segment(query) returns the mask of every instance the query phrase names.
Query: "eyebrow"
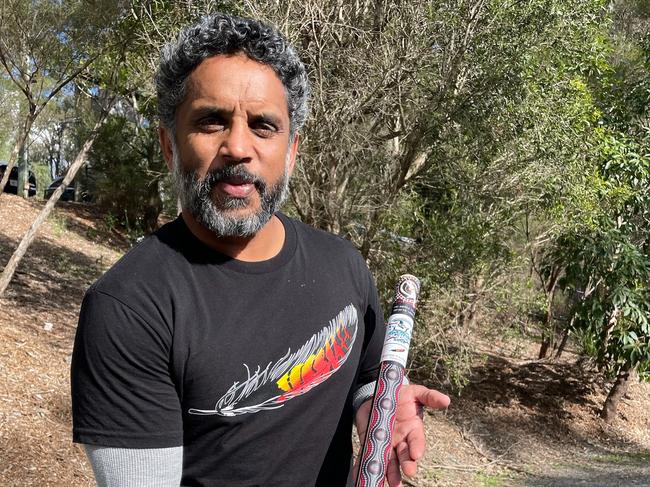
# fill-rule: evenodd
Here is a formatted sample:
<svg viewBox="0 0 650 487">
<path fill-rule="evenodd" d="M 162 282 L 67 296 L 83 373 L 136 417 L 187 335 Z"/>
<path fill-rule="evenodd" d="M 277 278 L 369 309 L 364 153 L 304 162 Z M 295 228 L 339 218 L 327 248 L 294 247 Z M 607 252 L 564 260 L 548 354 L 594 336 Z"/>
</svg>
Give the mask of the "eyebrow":
<svg viewBox="0 0 650 487">
<path fill-rule="evenodd" d="M 194 118 L 212 117 L 227 118 L 231 115 L 231 111 L 222 108 L 210 107 L 202 107 L 197 109 L 194 113 Z"/>
<path fill-rule="evenodd" d="M 208 106 L 198 108 L 194 113 L 194 118 L 199 119 L 207 117 L 212 117 L 224 119 L 230 118 L 232 114 L 232 111 L 227 109 Z M 266 122 L 274 125 L 279 128 L 283 127 L 281 118 L 274 114 L 269 112 L 253 113 L 247 112 L 250 121 L 257 122 Z"/>
<path fill-rule="evenodd" d="M 267 112 L 263 112 L 259 114 L 249 115 L 250 120 L 254 122 L 264 122 L 272 124 L 278 128 L 282 128 L 282 122 L 280 118 L 273 114 Z"/>
</svg>

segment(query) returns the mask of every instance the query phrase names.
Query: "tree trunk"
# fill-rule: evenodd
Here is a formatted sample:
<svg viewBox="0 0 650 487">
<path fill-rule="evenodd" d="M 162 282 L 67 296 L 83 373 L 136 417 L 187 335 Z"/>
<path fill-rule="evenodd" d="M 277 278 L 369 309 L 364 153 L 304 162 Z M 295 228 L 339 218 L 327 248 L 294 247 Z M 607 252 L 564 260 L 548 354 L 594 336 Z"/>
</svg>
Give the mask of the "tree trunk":
<svg viewBox="0 0 650 487">
<path fill-rule="evenodd" d="M 160 195 L 159 185 L 157 180 L 150 182 L 147 188 L 147 201 L 143 213 L 143 229 L 147 234 L 152 233 L 158 228 L 158 218 L 162 210 L 162 201 Z"/>
<path fill-rule="evenodd" d="M 554 323 L 554 313 L 553 315 L 554 298 L 556 287 L 560 272 L 559 268 L 556 267 L 552 273 L 550 279 L 547 289 L 547 308 L 546 312 L 545 323 L 550 329 L 547 335 L 543 336 L 539 352 L 538 359 L 542 359 L 546 357 L 550 348 L 553 344 L 555 338 L 556 330 Z"/>
<path fill-rule="evenodd" d="M 1 196 L 8 181 L 12 170 L 15 164 L 17 157 L 18 152 L 20 149 L 22 134 L 19 134 L 17 139 L 12 150 L 9 161 L 2 178 L 0 181 L 0 196 Z M 21 143 L 24 144 L 24 141 Z"/>
<path fill-rule="evenodd" d="M 538 358 L 540 360 L 546 357 L 548 353 L 548 351 L 550 347 L 551 341 L 550 337 L 545 336 L 542 340 L 539 351 Z"/>
<path fill-rule="evenodd" d="M 21 152 L 19 152 L 18 157 L 17 163 L 18 167 L 17 182 L 17 195 L 25 198 L 29 198 L 29 167 L 27 159 L 26 154 L 27 143 L 24 143 Z"/>
<path fill-rule="evenodd" d="M 48 217 L 57 201 L 58 201 L 67 186 L 73 179 L 78 171 L 86 160 L 88 154 L 108 113 L 108 108 L 102 115 L 95 125 L 91 133 L 68 170 L 61 185 L 57 188 L 30 227 L 11 257 L 0 276 L 0 296 L 3 295 L 11 280 L 17 267 L 34 239 L 40 227 Z"/>
<path fill-rule="evenodd" d="M 616 412 L 620 401 L 627 391 L 631 382 L 632 370 L 629 363 L 626 363 L 620 371 L 606 399 L 600 414 L 601 417 L 608 423 L 612 422 L 616 416 Z"/>
<path fill-rule="evenodd" d="M 373 28 L 375 39 L 381 33 L 383 24 L 384 10 L 384 0 L 375 0 L 374 8 L 373 23 Z"/>
<path fill-rule="evenodd" d="M 26 117 L 22 128 L 18 135 L 11 154 L 4 174 L 0 183 L 0 196 L 4 191 L 4 189 L 9 179 L 12 170 L 17 160 L 19 155 L 24 154 L 24 151 L 28 137 L 35 119 L 35 114 L 30 112 Z M 16 193 L 20 196 L 22 193 L 22 189 Z M 21 188 L 19 180 L 18 188 Z"/>
<path fill-rule="evenodd" d="M 558 359 L 560 358 L 566 346 L 570 332 L 570 327 L 568 327 L 564 330 L 562 338 L 555 355 L 555 358 Z"/>
<path fill-rule="evenodd" d="M 469 297 L 469 304 L 462 309 L 460 315 L 460 324 L 471 329 L 474 327 L 476 320 L 476 310 L 483 297 L 484 285 L 484 278 L 480 276 L 467 282 L 466 287 Z"/>
</svg>

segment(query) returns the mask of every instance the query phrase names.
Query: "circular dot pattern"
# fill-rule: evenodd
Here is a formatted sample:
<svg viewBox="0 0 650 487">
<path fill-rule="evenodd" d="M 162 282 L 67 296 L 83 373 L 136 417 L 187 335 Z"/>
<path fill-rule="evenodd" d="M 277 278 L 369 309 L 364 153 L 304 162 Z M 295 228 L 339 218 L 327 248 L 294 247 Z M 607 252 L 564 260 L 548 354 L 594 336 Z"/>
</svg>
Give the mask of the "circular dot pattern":
<svg viewBox="0 0 650 487">
<path fill-rule="evenodd" d="M 377 440 L 382 441 L 386 439 L 387 437 L 387 432 L 385 429 L 379 428 L 374 432 L 374 436 Z"/>
</svg>

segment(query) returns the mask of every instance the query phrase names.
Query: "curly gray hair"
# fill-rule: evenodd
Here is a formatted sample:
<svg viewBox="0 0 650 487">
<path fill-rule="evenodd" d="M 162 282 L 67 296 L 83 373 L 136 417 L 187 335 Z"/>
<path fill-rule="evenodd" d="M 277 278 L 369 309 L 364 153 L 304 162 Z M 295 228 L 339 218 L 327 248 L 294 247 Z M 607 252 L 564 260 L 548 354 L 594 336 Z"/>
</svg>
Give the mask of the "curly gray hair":
<svg viewBox="0 0 650 487">
<path fill-rule="evenodd" d="M 182 102 L 186 94 L 187 80 L 192 71 L 206 58 L 221 54 L 243 53 L 251 59 L 271 67 L 282 82 L 286 91 L 290 124 L 290 136 L 292 140 L 307 118 L 308 111 L 309 83 L 305 68 L 295 51 L 284 36 L 275 28 L 260 21 L 219 13 L 214 13 L 203 17 L 195 24 L 188 27 L 181 31 L 176 39 L 162 48 L 159 67 L 156 76 L 158 112 L 162 125 L 174 133 L 176 109 Z"/>
</svg>

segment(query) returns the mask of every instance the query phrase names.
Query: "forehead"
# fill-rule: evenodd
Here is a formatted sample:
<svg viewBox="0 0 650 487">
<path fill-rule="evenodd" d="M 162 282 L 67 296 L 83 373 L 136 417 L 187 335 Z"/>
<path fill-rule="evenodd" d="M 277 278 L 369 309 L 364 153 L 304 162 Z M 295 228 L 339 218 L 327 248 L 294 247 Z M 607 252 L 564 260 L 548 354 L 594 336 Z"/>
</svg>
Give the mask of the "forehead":
<svg viewBox="0 0 650 487">
<path fill-rule="evenodd" d="M 288 108 L 285 88 L 278 76 L 269 66 L 250 59 L 244 54 L 218 55 L 207 58 L 198 65 L 188 78 L 187 92 L 183 105 L 197 106 L 207 104 L 230 110 L 239 107 L 249 110 L 272 110 L 288 118 Z"/>
</svg>

